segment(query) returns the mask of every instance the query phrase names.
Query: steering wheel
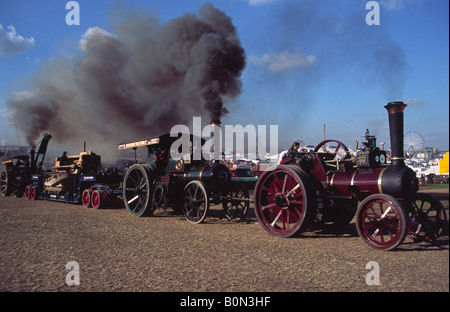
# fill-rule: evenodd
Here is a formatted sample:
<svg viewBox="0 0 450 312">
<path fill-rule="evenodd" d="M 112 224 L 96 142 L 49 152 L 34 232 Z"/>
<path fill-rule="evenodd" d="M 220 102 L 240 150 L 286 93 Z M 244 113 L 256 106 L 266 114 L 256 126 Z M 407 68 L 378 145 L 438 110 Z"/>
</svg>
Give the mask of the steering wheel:
<svg viewBox="0 0 450 312">
<path fill-rule="evenodd" d="M 336 167 L 337 170 L 339 166 L 337 162 L 350 157 L 350 152 L 346 145 L 339 141 L 335 140 L 325 140 L 318 144 L 314 149 L 314 153 L 322 152 L 333 156 L 333 158 L 326 157 L 323 159 L 326 164 L 330 166 Z M 338 159 L 337 156 L 343 154 L 345 155 L 342 158 Z"/>
<path fill-rule="evenodd" d="M 345 153 L 347 155 L 349 154 L 349 150 L 345 144 L 337 140 L 325 140 L 320 143 L 315 147 L 314 152 L 317 153 L 321 148 L 324 153 L 333 153 L 331 154 L 337 155 L 340 150 L 342 149 Z M 331 146 L 330 142 L 331 143 L 337 144 L 337 146 Z M 334 148 L 334 152 L 329 151 L 333 150 Z"/>
</svg>

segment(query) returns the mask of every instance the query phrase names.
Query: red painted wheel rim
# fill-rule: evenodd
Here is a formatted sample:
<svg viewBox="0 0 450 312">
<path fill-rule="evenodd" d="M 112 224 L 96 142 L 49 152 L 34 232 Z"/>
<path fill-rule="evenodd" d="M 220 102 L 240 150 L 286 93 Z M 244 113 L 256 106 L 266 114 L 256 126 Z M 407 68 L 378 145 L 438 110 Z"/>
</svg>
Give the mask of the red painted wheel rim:
<svg viewBox="0 0 450 312">
<path fill-rule="evenodd" d="M 30 199 L 31 198 L 30 194 L 31 196 L 31 187 L 28 185 L 27 185 L 24 192 L 25 196 L 26 199 Z"/>
<path fill-rule="evenodd" d="M 98 191 L 94 191 L 92 194 L 91 203 L 92 201 L 92 207 L 96 209 L 100 206 L 100 193 L 99 195 Z"/>
<path fill-rule="evenodd" d="M 90 203 L 90 194 L 88 190 L 84 190 L 82 196 L 82 203 L 84 207 L 89 207 Z"/>
<path fill-rule="evenodd" d="M 401 234 L 401 228 L 404 226 L 399 216 L 399 212 L 394 204 L 385 200 L 373 200 L 367 204 L 361 212 L 359 223 L 360 229 L 361 227 L 364 238 L 369 244 L 377 248 L 381 248 L 388 247 L 397 242 Z"/>
<path fill-rule="evenodd" d="M 299 229 L 304 220 L 306 203 L 306 196 L 304 190 L 304 186 L 299 176 L 286 169 L 278 169 L 265 175 L 259 185 L 256 196 L 256 212 L 261 225 L 272 235 L 284 237 L 289 237 L 295 234 Z"/>
<path fill-rule="evenodd" d="M 29 198 L 33 200 L 37 199 L 36 198 L 36 188 L 33 186 L 31 186 L 30 189 L 30 193 L 29 197 L 30 196 Z"/>
</svg>

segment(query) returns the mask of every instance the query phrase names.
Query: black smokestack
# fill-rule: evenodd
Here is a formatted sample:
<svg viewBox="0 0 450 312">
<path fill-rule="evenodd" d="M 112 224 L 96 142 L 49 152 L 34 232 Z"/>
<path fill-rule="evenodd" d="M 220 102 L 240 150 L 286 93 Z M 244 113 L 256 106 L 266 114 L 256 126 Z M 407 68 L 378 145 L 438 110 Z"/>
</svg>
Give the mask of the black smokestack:
<svg viewBox="0 0 450 312">
<path fill-rule="evenodd" d="M 402 102 L 392 102 L 385 106 L 385 107 L 388 112 L 389 116 L 390 137 L 391 145 L 391 154 L 392 166 L 405 167 L 404 158 L 404 146 L 403 142 L 404 132 L 404 110 L 407 105 Z"/>
<path fill-rule="evenodd" d="M 34 149 L 30 149 L 29 152 L 29 162 L 30 166 L 32 169 L 33 170 L 37 169 L 36 168 L 35 154 L 35 150 Z"/>
<path fill-rule="evenodd" d="M 79 146 L 87 139 L 98 153 L 101 146 L 108 152 L 117 142 L 138 137 L 159 135 L 168 132 L 175 124 L 189 124 L 194 116 L 206 116 L 212 120 L 220 119 L 228 112 L 225 103 L 241 94 L 242 83 L 240 77 L 246 65 L 246 54 L 242 47 L 231 18 L 208 2 L 200 8 L 198 14 L 186 14 L 163 24 L 155 16 L 121 7 L 114 19 L 114 33 L 98 27 L 89 28 L 79 42 L 80 55 L 72 59 L 50 59 L 31 81 L 34 90 L 15 93 L 7 102 L 13 112 L 18 127 L 27 137 L 28 143 L 33 146 L 44 130 L 53 133 L 56 143 L 72 144 Z"/>
</svg>

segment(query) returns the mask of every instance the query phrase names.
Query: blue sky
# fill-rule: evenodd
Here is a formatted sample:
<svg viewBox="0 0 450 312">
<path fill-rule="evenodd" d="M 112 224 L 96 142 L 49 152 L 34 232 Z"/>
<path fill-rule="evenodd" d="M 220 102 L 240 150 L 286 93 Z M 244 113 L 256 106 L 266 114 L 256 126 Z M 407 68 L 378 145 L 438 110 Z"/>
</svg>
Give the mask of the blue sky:
<svg viewBox="0 0 450 312">
<path fill-rule="evenodd" d="M 378 136 L 378 142 L 386 142 L 390 147 L 387 114 L 383 106 L 392 101 L 401 100 L 408 104 L 405 114 L 405 133 L 412 131 L 420 133 L 425 139 L 425 145 L 444 150 L 449 150 L 449 0 L 380 0 L 380 25 L 368 26 L 365 21 L 368 12 L 365 0 L 215 0 L 210 2 L 231 17 L 247 55 L 247 65 L 242 75 L 243 91 L 239 97 L 226 105 L 230 113 L 222 120 L 224 124 L 279 125 L 279 148 L 288 147 L 293 140 L 302 140 L 313 146 L 322 140 L 322 130 L 325 123 L 327 138 L 339 139 L 353 148 L 355 140 L 361 141 L 366 128 Z M 122 0 L 78 0 L 80 7 L 80 25 L 68 26 L 65 21 L 66 15 L 65 0 L 2 0 L 0 6 L 0 140 L 17 144 L 16 130 L 10 118 L 12 109 L 5 103 L 17 92 L 30 90 L 32 80 L 49 59 L 70 59 L 80 53 L 78 43 L 89 28 L 97 26 L 114 34 L 114 23 L 119 7 L 124 4 L 157 15 L 162 23 L 187 13 L 196 13 L 205 1 L 193 0 Z M 26 141 L 19 131 L 19 137 L 22 144 Z"/>
</svg>

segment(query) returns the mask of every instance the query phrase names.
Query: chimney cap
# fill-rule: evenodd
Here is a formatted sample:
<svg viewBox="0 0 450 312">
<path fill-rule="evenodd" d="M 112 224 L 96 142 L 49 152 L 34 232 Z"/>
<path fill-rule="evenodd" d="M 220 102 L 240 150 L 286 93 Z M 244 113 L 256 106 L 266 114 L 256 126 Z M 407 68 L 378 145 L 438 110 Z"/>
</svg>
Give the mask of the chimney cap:
<svg viewBox="0 0 450 312">
<path fill-rule="evenodd" d="M 399 101 L 394 101 L 396 102 L 391 102 L 386 105 L 385 107 L 389 114 L 390 113 L 396 113 L 403 112 L 407 105 L 403 102 Z"/>
<path fill-rule="evenodd" d="M 220 127 L 222 123 L 221 122 L 220 120 L 216 119 L 214 121 L 213 119 L 210 123 L 211 126 L 215 126 L 215 125 Z"/>
</svg>

